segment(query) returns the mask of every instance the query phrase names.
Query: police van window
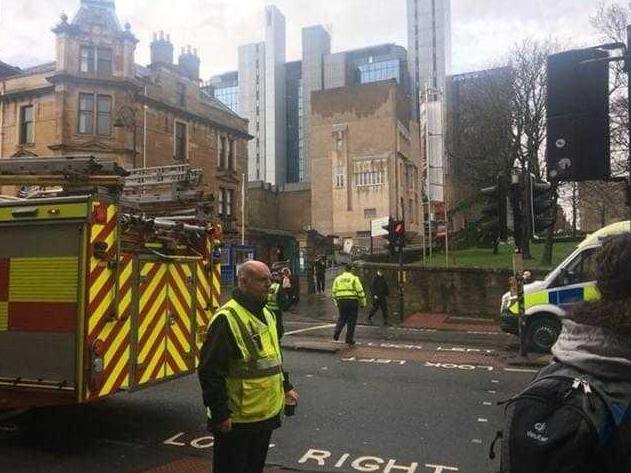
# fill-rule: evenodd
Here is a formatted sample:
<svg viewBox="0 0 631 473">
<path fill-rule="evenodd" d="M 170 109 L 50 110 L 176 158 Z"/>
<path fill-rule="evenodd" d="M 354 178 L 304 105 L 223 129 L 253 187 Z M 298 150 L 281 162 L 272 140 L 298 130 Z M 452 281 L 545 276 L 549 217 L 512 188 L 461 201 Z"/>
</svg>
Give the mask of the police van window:
<svg viewBox="0 0 631 473">
<path fill-rule="evenodd" d="M 595 258 L 598 248 L 590 248 L 580 253 L 566 266 L 564 271 L 561 271 L 554 284 L 553 287 L 565 286 L 565 285 L 585 283 L 595 280 Z"/>
</svg>

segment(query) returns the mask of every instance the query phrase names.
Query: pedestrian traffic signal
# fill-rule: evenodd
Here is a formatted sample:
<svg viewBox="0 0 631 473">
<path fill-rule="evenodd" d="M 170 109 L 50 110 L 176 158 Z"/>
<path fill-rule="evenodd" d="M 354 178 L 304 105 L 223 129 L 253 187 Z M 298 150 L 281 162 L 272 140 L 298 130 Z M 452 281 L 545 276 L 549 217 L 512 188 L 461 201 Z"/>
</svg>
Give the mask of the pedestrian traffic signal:
<svg viewBox="0 0 631 473">
<path fill-rule="evenodd" d="M 537 180 L 531 177 L 530 182 L 530 198 L 533 234 L 540 233 L 555 224 L 553 210 L 555 203 L 555 197 L 552 185 L 548 182 Z"/>
<path fill-rule="evenodd" d="M 609 56 L 606 51 L 593 48 L 567 51 L 549 56 L 547 62 L 547 100 L 546 104 L 547 124 L 547 138 L 546 155 L 548 174 L 552 179 L 563 181 L 574 181 L 607 179 L 610 174 L 609 88 Z"/>
<path fill-rule="evenodd" d="M 481 218 L 478 222 L 483 235 L 483 239 L 490 242 L 495 242 L 507 239 L 507 183 L 502 176 L 498 176 L 496 185 L 481 189 L 481 194 L 486 198 L 485 203 L 482 209 L 482 214 Z"/>
</svg>

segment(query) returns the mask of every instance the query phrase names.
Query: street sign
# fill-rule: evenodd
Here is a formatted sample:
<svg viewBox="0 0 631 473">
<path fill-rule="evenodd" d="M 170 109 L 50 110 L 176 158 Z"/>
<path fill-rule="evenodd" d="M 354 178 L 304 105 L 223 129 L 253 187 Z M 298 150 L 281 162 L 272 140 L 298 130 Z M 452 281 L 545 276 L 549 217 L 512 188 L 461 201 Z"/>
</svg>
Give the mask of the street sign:
<svg viewBox="0 0 631 473">
<path fill-rule="evenodd" d="M 388 225 L 389 217 L 382 217 L 382 218 L 371 220 L 371 237 L 375 237 L 388 235 L 388 231 L 385 229 L 383 227 Z"/>
</svg>

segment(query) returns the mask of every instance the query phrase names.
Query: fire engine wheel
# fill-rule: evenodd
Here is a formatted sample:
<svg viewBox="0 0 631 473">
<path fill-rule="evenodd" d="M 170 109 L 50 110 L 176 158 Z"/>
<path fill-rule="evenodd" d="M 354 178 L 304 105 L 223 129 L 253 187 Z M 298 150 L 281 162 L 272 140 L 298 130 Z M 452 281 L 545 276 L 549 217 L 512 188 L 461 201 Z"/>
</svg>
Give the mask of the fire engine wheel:
<svg viewBox="0 0 631 473">
<path fill-rule="evenodd" d="M 533 320 L 529 323 L 527 332 L 528 336 L 529 346 L 531 350 L 542 353 L 549 352 L 559 336 L 561 329 L 561 324 L 559 320 L 550 316 L 542 316 Z"/>
</svg>

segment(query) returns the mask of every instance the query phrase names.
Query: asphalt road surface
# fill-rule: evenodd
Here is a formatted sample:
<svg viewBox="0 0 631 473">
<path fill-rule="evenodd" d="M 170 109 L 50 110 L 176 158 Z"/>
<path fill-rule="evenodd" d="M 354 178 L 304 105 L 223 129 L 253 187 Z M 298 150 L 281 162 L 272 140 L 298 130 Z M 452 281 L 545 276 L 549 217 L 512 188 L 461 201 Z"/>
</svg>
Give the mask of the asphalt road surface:
<svg viewBox="0 0 631 473">
<path fill-rule="evenodd" d="M 301 396 L 296 416 L 286 419 L 283 427 L 274 433 L 268 463 L 299 470 L 331 472 L 493 472 L 498 464 L 487 460 L 489 444 L 501 422 L 501 409 L 495 402 L 509 397 L 521 388 L 534 374 L 535 369 L 507 367 L 502 361 L 501 349 L 495 346 L 465 345 L 449 340 L 394 340 L 374 336 L 353 349 L 330 353 L 286 351 L 285 363 Z M 0 435 L 0 471 L 20 472 L 140 472 L 161 471 L 160 466 L 185 458 L 212 458 L 212 438 L 206 431 L 199 387 L 194 375 L 132 394 L 123 393 L 93 405 L 32 411 L 4 422 Z"/>
</svg>

